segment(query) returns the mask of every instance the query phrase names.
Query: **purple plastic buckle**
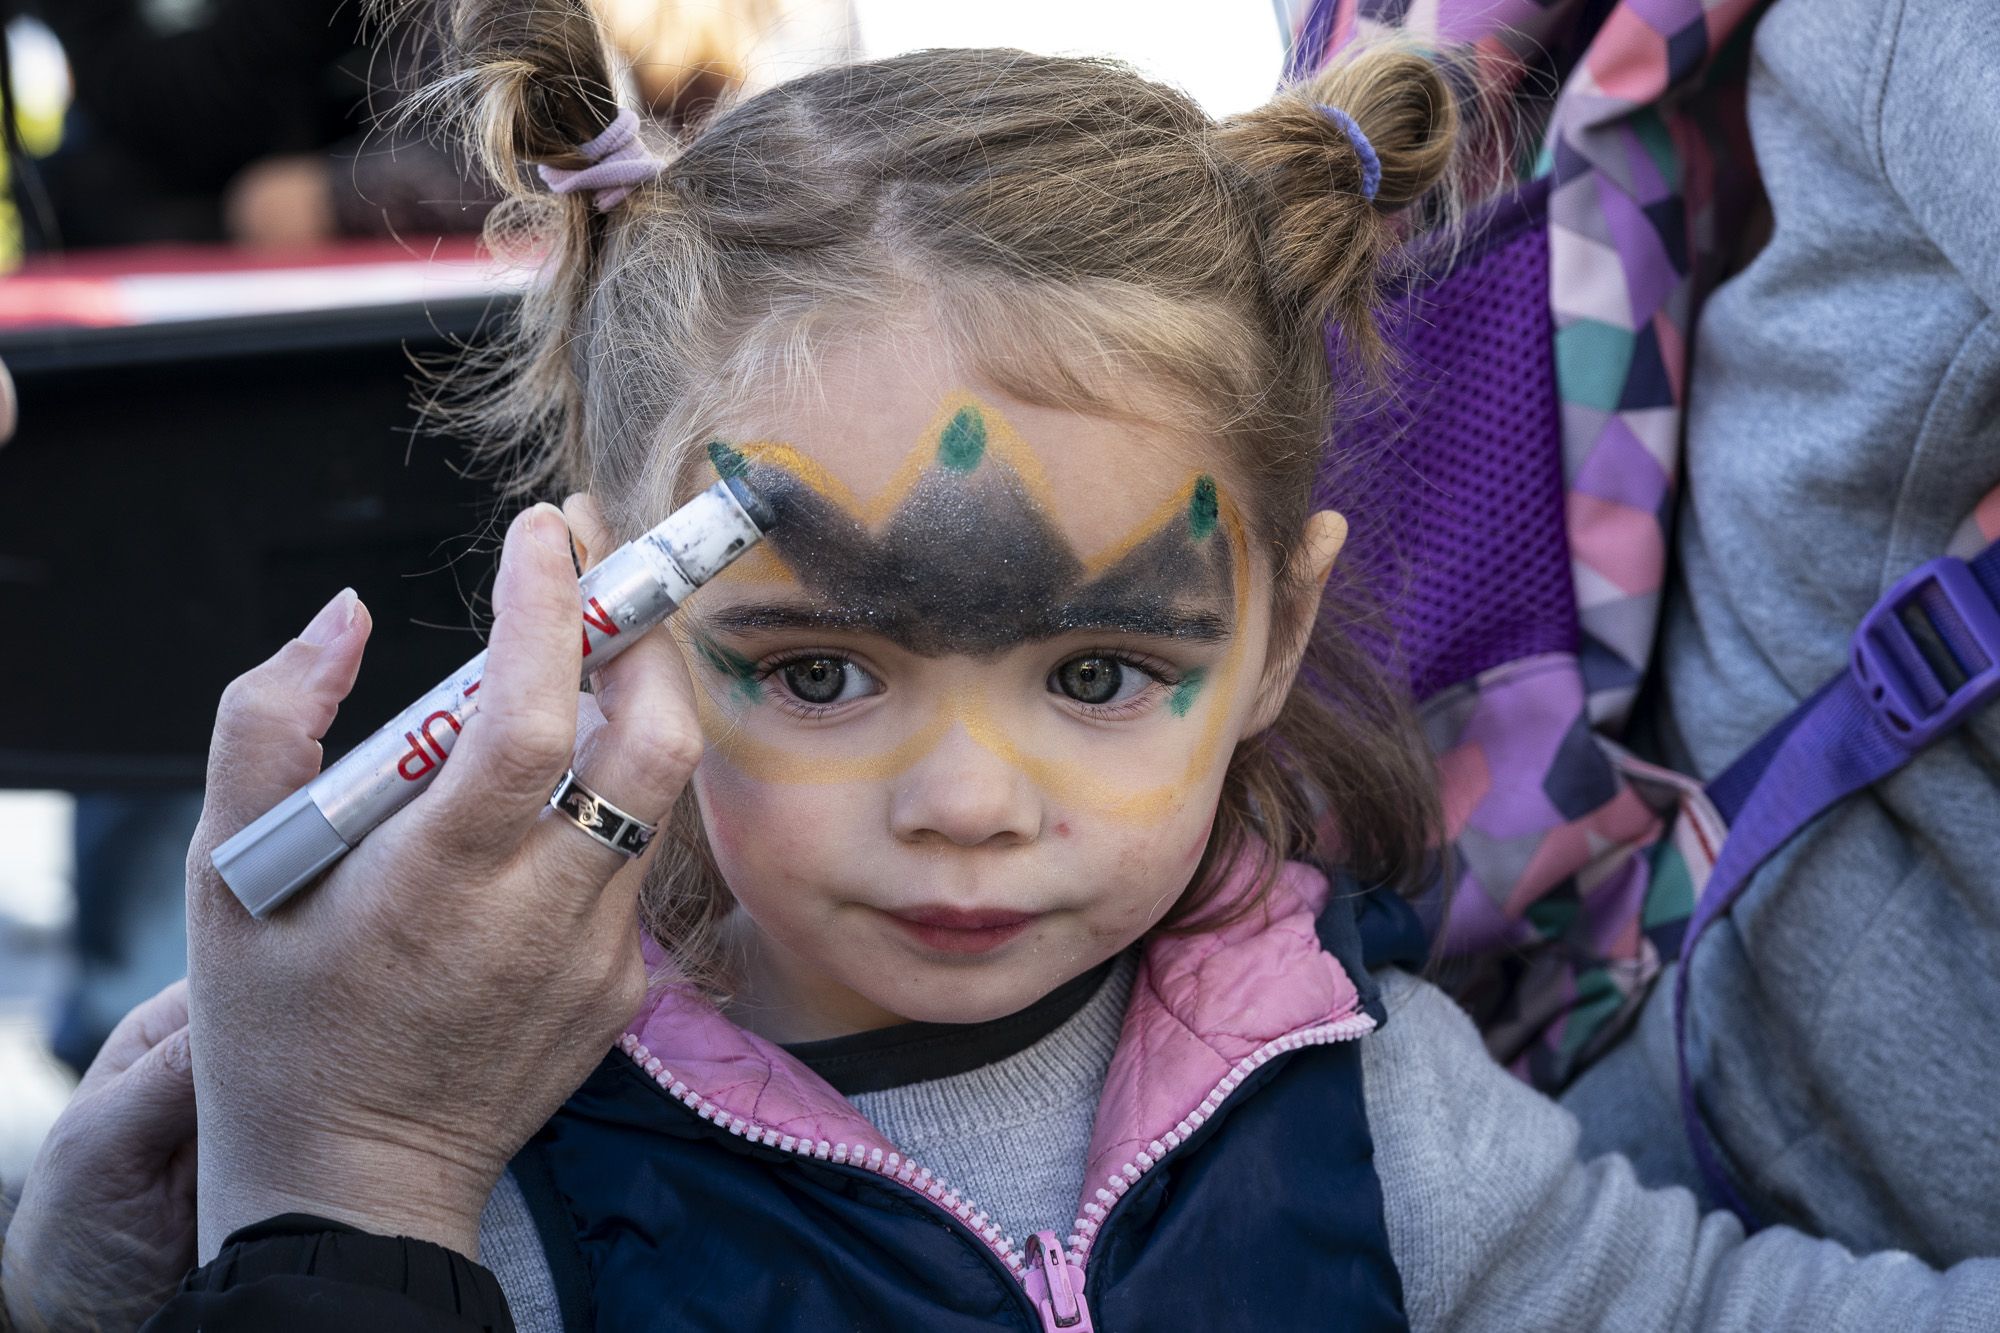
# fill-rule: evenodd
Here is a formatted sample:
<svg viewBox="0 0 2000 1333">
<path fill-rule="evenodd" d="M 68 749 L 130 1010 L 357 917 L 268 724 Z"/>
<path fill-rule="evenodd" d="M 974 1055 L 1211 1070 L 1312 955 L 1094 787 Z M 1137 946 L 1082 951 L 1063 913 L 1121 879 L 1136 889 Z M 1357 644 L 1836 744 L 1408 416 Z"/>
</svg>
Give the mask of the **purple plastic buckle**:
<svg viewBox="0 0 2000 1333">
<path fill-rule="evenodd" d="M 2000 693 L 2000 610 L 1963 560 L 1945 556 L 1922 565 L 1901 580 L 1870 610 L 1854 637 L 1852 669 L 1868 701 L 1895 736 L 1914 750 L 1926 745 Z M 1971 653 L 1983 657 L 1983 663 L 1965 661 Z"/>
</svg>

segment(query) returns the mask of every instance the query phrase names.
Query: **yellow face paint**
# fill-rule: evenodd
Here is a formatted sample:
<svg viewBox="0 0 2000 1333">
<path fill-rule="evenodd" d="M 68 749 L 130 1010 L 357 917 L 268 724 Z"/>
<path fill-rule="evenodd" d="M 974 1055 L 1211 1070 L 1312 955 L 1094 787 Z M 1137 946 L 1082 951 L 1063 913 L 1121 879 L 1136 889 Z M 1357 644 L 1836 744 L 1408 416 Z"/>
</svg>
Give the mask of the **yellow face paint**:
<svg viewBox="0 0 2000 1333">
<path fill-rule="evenodd" d="M 1145 543 L 1188 523 L 1188 544 L 1198 546 L 1217 533 L 1228 543 L 1229 595 L 1233 610 L 1228 647 L 1188 709 L 1198 722 L 1183 770 L 1171 781 L 1136 789 L 1106 779 L 1095 764 L 1026 754 L 997 720 L 992 700 L 980 685 L 949 691 L 907 735 L 876 754 L 856 756 L 831 755 L 803 740 L 776 744 L 750 736 L 744 715 L 731 712 L 705 690 L 696 692 L 700 720 L 714 750 L 738 770 L 757 781 L 787 785 L 893 781 L 929 754 L 954 726 L 1069 808 L 1125 821 L 1154 822 L 1174 810 L 1217 760 L 1245 648 L 1250 572 L 1245 530 L 1233 503 L 1204 475 L 1195 475 L 1129 532 L 1080 564 L 1088 580 L 1114 569 Z M 758 442 L 713 455 L 719 468 L 761 468 L 799 484 L 870 533 L 879 532 L 926 480 L 944 473 L 968 474 L 995 461 L 1004 464 L 1031 504 L 1049 514 L 1054 498 L 1039 460 L 1001 416 L 968 396 L 950 400 L 880 491 L 865 503 L 814 461 L 782 442 Z M 716 582 L 801 584 L 775 544 L 765 544 Z"/>
</svg>

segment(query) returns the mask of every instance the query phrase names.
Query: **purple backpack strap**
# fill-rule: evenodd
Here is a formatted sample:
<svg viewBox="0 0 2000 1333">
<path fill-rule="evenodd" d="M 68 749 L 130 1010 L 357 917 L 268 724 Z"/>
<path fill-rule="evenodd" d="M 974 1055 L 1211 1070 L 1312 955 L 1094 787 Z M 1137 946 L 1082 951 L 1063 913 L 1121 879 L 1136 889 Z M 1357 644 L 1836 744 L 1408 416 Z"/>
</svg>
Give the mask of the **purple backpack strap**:
<svg viewBox="0 0 2000 1333">
<path fill-rule="evenodd" d="M 1675 983 L 1674 1018 L 1680 1099 L 1691 1148 L 1713 1193 L 1753 1229 L 1758 1221 L 1726 1172 L 1697 1105 L 1688 1057 L 1688 1002 L 1693 952 L 1708 927 L 1733 907 L 1758 867 L 1807 824 L 1843 798 L 1901 769 L 1925 747 L 1954 729 L 2000 694 L 2000 541 L 1968 561 L 1946 556 L 1926 563 L 1896 584 L 1867 615 L 1855 635 L 1849 664 L 1708 786 L 1708 794 L 1729 824 L 1728 835 L 1689 924 Z"/>
</svg>

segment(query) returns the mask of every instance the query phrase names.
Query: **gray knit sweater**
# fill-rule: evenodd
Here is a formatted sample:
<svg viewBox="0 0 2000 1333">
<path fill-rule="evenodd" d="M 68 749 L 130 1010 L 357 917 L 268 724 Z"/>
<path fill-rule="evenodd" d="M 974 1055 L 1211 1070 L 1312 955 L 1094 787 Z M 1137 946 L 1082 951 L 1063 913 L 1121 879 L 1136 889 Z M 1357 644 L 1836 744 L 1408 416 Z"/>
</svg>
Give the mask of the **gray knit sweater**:
<svg viewBox="0 0 2000 1333">
<path fill-rule="evenodd" d="M 979 1205 L 1011 1237 L 1019 1242 L 1043 1228 L 1068 1237 L 1081 1199 L 1095 1109 L 1114 1052 L 1137 967 L 1136 952 L 1123 954 L 1089 1001 L 1053 1032 L 1011 1057 L 956 1076 L 853 1096 L 850 1100 L 892 1142 Z"/>
<path fill-rule="evenodd" d="M 2000 1327 L 2000 1260 L 1969 1260 L 1940 1275 L 1903 1253 L 1856 1259 L 1837 1245 L 1776 1228 L 1749 1239 L 1726 1213 L 1702 1217 L 1684 1190 L 1643 1191 L 1622 1157 L 1579 1163 L 1575 1118 L 1495 1066 L 1463 1013 L 1435 987 L 1393 971 L 1382 978 L 1391 1021 L 1361 1043 L 1367 1105 L 1390 1240 L 1412 1325 L 1419 1330 L 1742 1330 L 1746 1333 L 1881 1333 L 1885 1330 L 1992 1330 Z M 856 1098 L 890 1137 L 945 1165 L 959 1191 L 1017 1231 L 1066 1228 L 1075 1206 L 1097 1090 L 1112 1054 L 1131 970 L 1122 964 L 1088 1005 L 1042 1041 L 1005 1061 L 960 1076 Z M 521 1333 L 550 1333 L 561 1328 L 545 1261 L 518 1187 L 507 1177 L 490 1201 L 481 1229 L 482 1260 L 500 1279 Z M 1023 1160 L 1042 1161 L 1051 1142 L 1074 1146 L 1074 1163 L 1062 1171 L 1020 1176 Z M 1025 1132 L 1044 1150 L 1024 1151 Z"/>
</svg>

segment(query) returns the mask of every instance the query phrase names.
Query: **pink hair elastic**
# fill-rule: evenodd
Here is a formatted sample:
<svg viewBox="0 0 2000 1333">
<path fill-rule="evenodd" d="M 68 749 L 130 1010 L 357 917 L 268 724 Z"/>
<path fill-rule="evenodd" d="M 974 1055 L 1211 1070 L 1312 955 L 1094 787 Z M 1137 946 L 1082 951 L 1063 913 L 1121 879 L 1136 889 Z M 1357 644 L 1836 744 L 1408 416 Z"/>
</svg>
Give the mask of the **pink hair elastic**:
<svg viewBox="0 0 2000 1333">
<path fill-rule="evenodd" d="M 609 126 L 589 142 L 578 146 L 577 152 L 592 164 L 584 168 L 569 169 L 540 165 L 537 173 L 553 193 L 561 194 L 591 190 L 596 211 L 607 212 L 623 201 L 637 185 L 657 177 L 668 166 L 667 160 L 651 152 L 639 136 L 640 117 L 630 108 L 623 108 Z"/>
</svg>

